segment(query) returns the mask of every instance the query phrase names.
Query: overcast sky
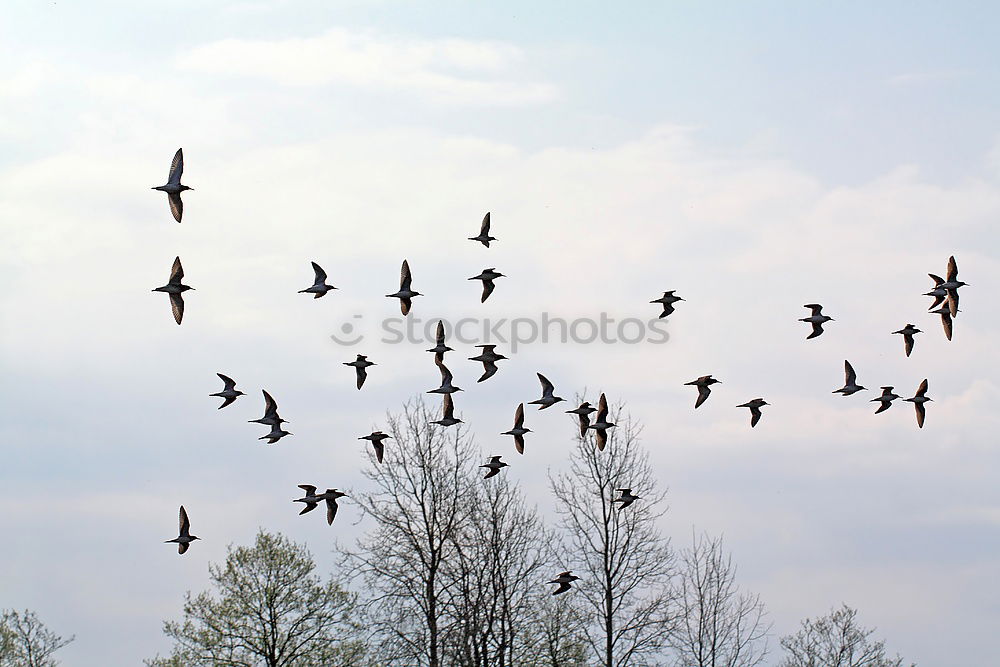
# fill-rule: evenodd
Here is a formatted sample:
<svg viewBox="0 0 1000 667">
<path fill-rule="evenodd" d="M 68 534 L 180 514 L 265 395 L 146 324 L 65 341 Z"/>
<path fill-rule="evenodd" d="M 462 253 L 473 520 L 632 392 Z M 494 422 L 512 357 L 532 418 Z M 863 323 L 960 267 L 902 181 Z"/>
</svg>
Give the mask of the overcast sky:
<svg viewBox="0 0 1000 667">
<path fill-rule="evenodd" d="M 380 321 L 400 314 L 392 299 L 402 258 L 409 258 L 417 291 L 412 318 L 654 318 L 649 300 L 672 288 L 686 299 L 666 324 L 667 343 L 524 344 L 489 382 L 478 385 L 471 344 L 448 357 L 462 391 L 455 400 L 485 453 L 504 453 L 531 500 L 547 512 L 546 471 L 564 468 L 573 428 L 558 411 L 528 412 L 529 446 L 522 460 L 504 436 L 518 402 L 538 398 L 537 370 L 551 378 L 561 396 L 604 391 L 645 424 L 644 440 L 671 505 L 661 528 L 681 547 L 695 528 L 725 535 L 745 587 L 763 596 L 778 636 L 843 601 L 858 608 L 893 650 L 922 665 L 992 666 L 1000 617 L 999 350 L 1000 78 L 996 32 L 1000 9 L 988 3 L 706 3 L 502 3 L 296 2 L 47 3 L 13 0 L 0 23 L 0 280 L 3 419 L 0 423 L 0 607 L 32 608 L 55 630 L 78 638 L 58 656 L 79 667 L 135 664 L 169 648 L 160 621 L 179 616 L 184 591 L 205 588 L 208 564 L 264 527 L 306 542 L 325 565 L 334 539 L 349 542 L 367 527 L 347 500 L 334 527 L 296 516 L 295 484 L 360 488 L 364 449 L 358 438 L 440 379 L 423 344 L 380 343 Z M 845 358 L 869 389 L 889 384 L 908 397 L 926 376 L 932 399 L 922 431 L 906 402 L 875 418 L 871 391 L 840 398 Z M 968 283 L 950 344 L 922 294 L 953 253 Z M 275 395 L 294 435 L 272 448 L 258 443 L 262 386 Z M 159 186 L 179 145 L 186 155 L 184 224 L 173 222 Z M 174 325 L 162 286 L 175 255 L 182 256 L 190 291 L 183 327 Z M 169 544 L 183 502 L 201 540 L 182 558 Z M 318 301 L 295 293 L 312 282 L 310 259 L 322 264 L 339 290 Z M 802 303 L 821 302 L 836 321 L 810 342 Z M 248 396 L 217 412 L 218 371 L 233 376 Z M 507 274 L 485 305 L 470 277 L 486 266 Z M 359 351 L 378 362 L 361 393 L 344 363 Z M 724 381 L 696 413 L 690 380 L 709 372 Z M 468 241 L 489 209 L 498 243 L 488 250 Z M 753 431 L 741 403 L 759 395 L 773 404 Z M 924 329 L 909 359 L 895 331 L 909 321 Z M 347 322 L 365 339 L 349 348 L 329 339 Z"/>
</svg>

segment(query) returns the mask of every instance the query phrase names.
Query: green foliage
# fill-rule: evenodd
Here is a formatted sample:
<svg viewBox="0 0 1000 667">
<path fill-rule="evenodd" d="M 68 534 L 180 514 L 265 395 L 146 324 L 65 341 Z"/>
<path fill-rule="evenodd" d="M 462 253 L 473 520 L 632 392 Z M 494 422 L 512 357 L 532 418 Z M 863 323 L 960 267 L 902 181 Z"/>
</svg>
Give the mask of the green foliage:
<svg viewBox="0 0 1000 667">
<path fill-rule="evenodd" d="M 364 648 L 358 627 L 353 618 L 356 602 L 354 595 L 344 590 L 334 578 L 325 582 L 313 573 L 316 564 L 308 550 L 281 535 L 260 531 L 252 547 L 230 547 L 225 564 L 210 564 L 209 571 L 214 591 L 186 595 L 182 622 L 165 622 L 163 631 L 176 642 L 171 656 L 147 661 L 149 667 L 258 667 L 359 667 L 363 664 Z"/>
</svg>

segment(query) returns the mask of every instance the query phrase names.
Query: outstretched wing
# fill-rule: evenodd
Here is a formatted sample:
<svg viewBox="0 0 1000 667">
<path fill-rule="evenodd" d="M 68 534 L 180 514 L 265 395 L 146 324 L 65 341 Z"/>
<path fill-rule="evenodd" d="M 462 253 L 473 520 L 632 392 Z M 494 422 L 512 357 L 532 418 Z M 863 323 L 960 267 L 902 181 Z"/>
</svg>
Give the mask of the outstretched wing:
<svg viewBox="0 0 1000 667">
<path fill-rule="evenodd" d="M 181 324 L 184 312 L 184 303 L 182 295 L 178 293 L 170 293 L 169 297 L 171 304 L 173 315 L 176 322 L 179 326 Z"/>
<path fill-rule="evenodd" d="M 524 418 L 524 405 L 525 404 L 521 403 L 516 410 L 514 424 L 514 428 L 518 429 L 523 428 Z"/>
<path fill-rule="evenodd" d="M 262 390 L 265 401 L 265 406 L 264 417 L 270 417 L 277 416 L 277 406 L 276 402 L 270 394 L 266 390 Z"/>
<path fill-rule="evenodd" d="M 190 523 L 189 518 L 184 507 L 180 505 L 179 514 L 179 535 L 183 537 L 189 537 Z"/>
<path fill-rule="evenodd" d="M 947 281 L 952 282 L 957 281 L 958 277 L 958 269 L 956 261 L 954 255 L 949 257 L 947 272 Z"/>
<path fill-rule="evenodd" d="M 327 275 L 325 271 L 315 262 L 311 262 L 311 264 L 315 274 L 315 278 L 314 285 L 321 285 L 325 283 L 327 279 Z"/>
<path fill-rule="evenodd" d="M 710 387 L 706 385 L 699 385 L 698 390 L 699 394 L 695 404 L 695 409 L 701 406 L 710 395 L 711 391 Z"/>
<path fill-rule="evenodd" d="M 305 484 L 301 484 L 297 487 L 304 490 L 308 496 L 314 496 L 317 486 Z"/>
<path fill-rule="evenodd" d="M 400 291 L 409 291 L 410 289 L 412 278 L 408 262 L 405 258 L 401 266 L 400 281 Z"/>
<path fill-rule="evenodd" d="M 338 509 L 338 504 L 336 499 L 330 498 L 326 498 L 327 512 L 327 519 L 328 525 L 332 525 L 337 513 Z"/>
<path fill-rule="evenodd" d="M 605 422 L 607 418 L 609 410 L 605 394 L 602 393 L 599 400 L 598 409 L 598 413 L 596 419 L 597 422 Z"/>
<path fill-rule="evenodd" d="M 856 382 L 856 373 L 851 365 L 849 361 L 845 360 L 845 373 L 846 385 L 854 385 Z"/>
<path fill-rule="evenodd" d="M 169 279 L 168 284 L 177 285 L 181 284 L 184 274 L 183 268 L 179 256 L 177 256 L 172 266 Z"/>
<path fill-rule="evenodd" d="M 495 289 L 495 284 L 493 280 L 483 280 L 483 291 L 481 299 L 481 302 L 485 302 Z"/>
<path fill-rule="evenodd" d="M 184 170 L 184 161 L 182 148 L 179 148 L 174 155 L 168 175 L 168 184 L 179 184 Z"/>
<path fill-rule="evenodd" d="M 449 385 L 453 379 L 453 375 L 447 367 L 441 362 L 436 361 L 436 365 L 437 365 L 441 373 L 442 381 L 442 386 Z"/>
<path fill-rule="evenodd" d="M 453 418 L 454 408 L 454 404 L 452 399 L 451 394 L 445 394 L 443 401 L 443 413 L 444 419 L 449 420 Z"/>
<path fill-rule="evenodd" d="M 225 386 L 223 391 L 229 391 L 235 388 L 236 382 L 231 378 L 227 376 L 217 372 L 217 376 L 223 381 Z"/>
<path fill-rule="evenodd" d="M 168 193 L 168 203 L 173 217 L 179 224 L 182 220 L 183 210 L 183 202 L 179 193 Z"/>
<path fill-rule="evenodd" d="M 489 234 L 491 221 L 491 216 L 490 212 L 487 212 L 484 217 L 482 221 L 481 226 L 480 235 L 484 237 L 484 238 Z"/>
<path fill-rule="evenodd" d="M 443 323 L 443 320 L 439 320 L 436 329 L 436 337 L 435 335 L 437 345 L 443 346 L 445 342 L 445 331 Z"/>
<path fill-rule="evenodd" d="M 552 395 L 554 391 L 554 386 L 546 377 L 539 373 L 536 373 L 542 387 L 542 395 L 545 396 Z"/>
</svg>

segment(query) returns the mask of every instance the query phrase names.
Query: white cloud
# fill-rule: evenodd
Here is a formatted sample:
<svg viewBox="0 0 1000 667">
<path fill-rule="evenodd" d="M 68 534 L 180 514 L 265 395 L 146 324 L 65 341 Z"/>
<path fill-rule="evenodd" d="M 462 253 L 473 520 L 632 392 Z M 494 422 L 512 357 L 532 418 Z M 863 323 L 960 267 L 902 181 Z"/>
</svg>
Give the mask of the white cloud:
<svg viewBox="0 0 1000 667">
<path fill-rule="evenodd" d="M 477 41 L 462 39 L 423 39 L 388 36 L 372 32 L 355 32 L 336 27 L 316 37 L 269 40 L 226 39 L 197 47 L 177 59 L 178 66 L 184 69 L 214 74 L 264 78 L 283 85 L 296 86 L 349 85 L 365 89 L 415 92 L 439 103 L 493 106 L 516 106 L 548 102 L 558 93 L 553 85 L 525 79 L 519 68 L 526 64 L 527 54 L 519 47 L 499 41 Z"/>
</svg>

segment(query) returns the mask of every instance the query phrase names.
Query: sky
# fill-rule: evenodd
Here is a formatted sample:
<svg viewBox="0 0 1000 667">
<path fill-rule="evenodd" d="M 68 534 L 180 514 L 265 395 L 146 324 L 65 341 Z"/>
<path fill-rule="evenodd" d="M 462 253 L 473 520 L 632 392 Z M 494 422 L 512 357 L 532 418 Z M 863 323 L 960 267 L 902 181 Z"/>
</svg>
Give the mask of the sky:
<svg viewBox="0 0 1000 667">
<path fill-rule="evenodd" d="M 547 474 L 565 469 L 573 428 L 558 411 L 528 412 L 529 448 L 520 460 L 506 436 L 517 403 L 538 398 L 537 371 L 551 379 L 562 397 L 605 392 L 645 425 L 643 440 L 671 507 L 660 527 L 680 548 L 695 530 L 724 535 L 745 589 L 761 594 L 778 637 L 845 601 L 897 652 L 920 665 L 993 665 L 999 623 L 1000 464 L 995 295 L 1000 289 L 1000 54 L 994 34 L 1000 7 L 986 3 L 625 3 L 296 2 L 46 3 L 13 0 L 0 24 L 0 296 L 1 441 L 0 492 L 0 607 L 31 608 L 54 630 L 77 639 L 57 655 L 69 666 L 132 664 L 170 649 L 160 623 L 179 616 L 184 592 L 207 587 L 207 566 L 263 527 L 305 542 L 325 565 L 335 541 L 349 544 L 367 528 L 346 500 L 335 527 L 297 517 L 290 502 L 300 483 L 362 489 L 363 435 L 440 380 L 423 343 L 382 343 L 381 321 L 400 316 L 393 300 L 401 259 L 409 259 L 418 292 L 411 318 L 567 319 L 656 318 L 651 300 L 670 288 L 686 299 L 664 325 L 666 342 L 527 342 L 483 385 L 471 342 L 452 353 L 458 408 L 485 454 L 504 453 L 530 501 L 549 515 Z M 951 343 L 922 295 L 953 253 L 967 282 Z M 874 417 L 873 388 L 889 384 L 908 397 L 925 377 L 930 385 L 926 427 L 918 429 L 909 403 Z M 185 217 L 178 226 L 158 191 L 176 148 L 185 150 Z M 274 394 L 294 435 L 269 448 L 258 442 L 262 387 Z M 174 325 L 166 297 L 149 291 L 165 283 L 175 255 L 183 259 L 189 291 L 184 324 Z M 201 540 L 182 558 L 170 545 L 183 503 Z M 822 337 L 807 342 L 802 304 L 817 302 L 835 319 Z M 323 264 L 337 290 L 319 301 L 295 293 L 312 282 L 310 260 Z M 249 395 L 218 412 L 216 371 L 232 376 Z M 507 274 L 485 305 L 470 277 L 486 266 Z M 696 413 L 690 380 L 710 372 L 723 381 Z M 377 362 L 360 393 L 345 363 L 360 352 Z M 468 241 L 488 209 L 498 241 L 489 250 Z M 771 403 L 756 429 L 736 405 L 759 395 Z M 845 358 L 869 391 L 841 398 Z M 923 330 L 909 359 L 895 331 L 909 321 Z M 331 340 L 347 324 L 364 339 L 352 347 Z"/>
</svg>

